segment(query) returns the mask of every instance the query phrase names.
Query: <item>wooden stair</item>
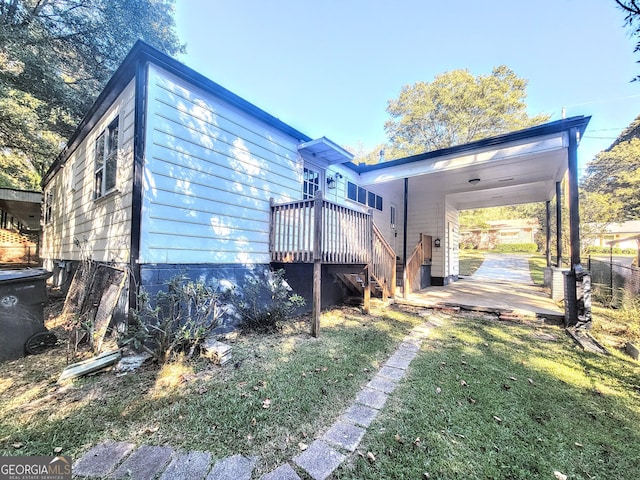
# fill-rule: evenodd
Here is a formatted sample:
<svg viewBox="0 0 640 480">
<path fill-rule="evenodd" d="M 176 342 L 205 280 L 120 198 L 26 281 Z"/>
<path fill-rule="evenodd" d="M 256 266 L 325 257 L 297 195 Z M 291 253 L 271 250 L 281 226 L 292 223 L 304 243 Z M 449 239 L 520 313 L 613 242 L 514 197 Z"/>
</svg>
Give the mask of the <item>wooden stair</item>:
<svg viewBox="0 0 640 480">
<path fill-rule="evenodd" d="M 364 283 L 365 279 L 365 272 L 359 273 L 336 273 L 334 274 L 352 293 L 362 295 L 365 289 Z M 382 287 L 372 276 L 370 280 L 371 284 L 371 295 L 381 298 L 383 291 Z"/>
</svg>

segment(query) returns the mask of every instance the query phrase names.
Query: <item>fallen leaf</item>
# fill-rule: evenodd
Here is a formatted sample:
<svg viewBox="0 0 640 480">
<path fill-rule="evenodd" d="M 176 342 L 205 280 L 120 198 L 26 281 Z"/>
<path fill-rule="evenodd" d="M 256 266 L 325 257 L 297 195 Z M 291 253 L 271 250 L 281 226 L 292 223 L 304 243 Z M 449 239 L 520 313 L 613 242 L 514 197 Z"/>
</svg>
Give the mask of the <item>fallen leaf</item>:
<svg viewBox="0 0 640 480">
<path fill-rule="evenodd" d="M 439 387 L 436 388 L 436 393 L 439 394 L 442 392 L 442 389 Z"/>
<path fill-rule="evenodd" d="M 54 453 L 57 454 L 61 453 L 63 450 L 63 448 L 61 447 L 55 447 L 53 450 Z"/>
<path fill-rule="evenodd" d="M 16 442 L 12 444 L 12 447 L 15 449 L 19 449 L 23 447 L 25 445 L 21 442 Z"/>
<path fill-rule="evenodd" d="M 530 384 L 534 384 L 534 383 L 533 379 L 529 378 L 527 379 L 529 383 Z"/>
<path fill-rule="evenodd" d="M 367 459 L 372 463 L 374 463 L 376 460 L 375 456 L 371 451 L 367 452 Z"/>
<path fill-rule="evenodd" d="M 305 451 L 308 447 L 308 445 L 302 442 L 301 441 L 298 445 L 298 446 L 301 451 Z"/>
<path fill-rule="evenodd" d="M 255 417 L 253 417 L 251 421 L 251 425 L 254 426 L 256 426 L 257 422 L 257 421 Z"/>
<path fill-rule="evenodd" d="M 501 423 L 502 421 L 503 420 L 499 417 L 494 415 L 493 417 L 496 422 Z"/>
<path fill-rule="evenodd" d="M 395 438 L 396 442 L 400 443 L 404 443 L 404 441 L 397 433 L 394 438 Z"/>
<path fill-rule="evenodd" d="M 469 403 L 474 404 L 476 403 L 476 400 L 474 398 L 470 397 L 468 399 Z"/>
<path fill-rule="evenodd" d="M 302 377 L 306 377 L 307 376 L 306 372 L 302 372 Z"/>
<path fill-rule="evenodd" d="M 565 480 L 567 479 L 567 475 L 565 475 L 558 471 L 554 471 L 554 475 L 557 480 Z"/>
<path fill-rule="evenodd" d="M 414 443 L 413 441 L 414 446 L 419 446 L 421 442 L 420 436 L 419 438 L 418 436 L 414 441 Z"/>
<path fill-rule="evenodd" d="M 577 447 L 582 448 L 583 446 L 584 445 L 578 442 L 576 442 L 573 444 Z"/>
<path fill-rule="evenodd" d="M 461 380 L 460 383 L 461 386 L 466 387 L 469 385 L 465 382 L 467 381 Z"/>
<path fill-rule="evenodd" d="M 430 474 L 426 472 L 424 472 L 423 475 L 423 480 L 427 480 L 430 479 Z"/>
<path fill-rule="evenodd" d="M 467 365 L 469 364 L 465 361 L 461 361 L 461 365 Z"/>
<path fill-rule="evenodd" d="M 455 436 L 456 436 L 463 439 L 466 438 L 464 435 L 460 434 L 455 434 Z"/>
<path fill-rule="evenodd" d="M 264 400 L 262 406 L 263 409 L 268 409 L 271 405 L 271 400 L 268 398 Z"/>
<path fill-rule="evenodd" d="M 489 347 L 489 344 L 487 343 L 482 344 L 486 347 Z"/>
<path fill-rule="evenodd" d="M 151 434 L 157 432 L 159 429 L 158 425 L 153 427 L 146 427 L 144 431 L 145 434 Z"/>
<path fill-rule="evenodd" d="M 507 384 L 503 384 L 503 389 L 507 391 L 510 390 L 511 386 Z"/>
<path fill-rule="evenodd" d="M 328 369 L 328 367 L 323 367 L 322 370 L 324 372 L 326 372 Z"/>
<path fill-rule="evenodd" d="M 508 378 L 513 381 L 517 381 L 517 378 L 512 376 Z"/>
</svg>

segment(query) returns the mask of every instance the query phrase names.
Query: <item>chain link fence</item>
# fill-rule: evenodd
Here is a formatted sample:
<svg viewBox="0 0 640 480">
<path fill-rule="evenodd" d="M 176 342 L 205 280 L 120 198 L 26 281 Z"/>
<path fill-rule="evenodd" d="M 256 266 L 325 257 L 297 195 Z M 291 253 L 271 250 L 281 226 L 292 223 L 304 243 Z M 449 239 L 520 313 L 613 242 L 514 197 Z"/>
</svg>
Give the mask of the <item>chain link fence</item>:
<svg viewBox="0 0 640 480">
<path fill-rule="evenodd" d="M 640 268 L 631 265 L 631 258 L 622 259 L 618 258 L 607 259 L 603 258 L 593 258 L 590 256 L 588 260 L 588 269 L 591 273 L 592 279 L 593 298 L 603 304 L 613 307 L 621 307 L 627 302 L 638 301 L 640 294 Z"/>
</svg>

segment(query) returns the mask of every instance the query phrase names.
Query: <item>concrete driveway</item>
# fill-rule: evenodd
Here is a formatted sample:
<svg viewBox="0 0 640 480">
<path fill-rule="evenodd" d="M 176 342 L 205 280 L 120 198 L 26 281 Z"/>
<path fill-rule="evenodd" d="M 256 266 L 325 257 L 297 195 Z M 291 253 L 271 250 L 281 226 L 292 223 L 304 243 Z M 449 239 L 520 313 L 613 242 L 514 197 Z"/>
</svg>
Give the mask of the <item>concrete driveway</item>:
<svg viewBox="0 0 640 480">
<path fill-rule="evenodd" d="M 561 322 L 564 317 L 564 310 L 552 300 L 548 289 L 534 285 L 530 275 L 527 255 L 504 255 L 490 254 L 473 276 L 460 278 L 458 281 L 442 287 L 429 287 L 409 295 L 408 301 L 422 306 L 439 307 L 459 307 L 466 310 L 491 312 L 529 317 L 543 318 L 555 322 Z"/>
</svg>

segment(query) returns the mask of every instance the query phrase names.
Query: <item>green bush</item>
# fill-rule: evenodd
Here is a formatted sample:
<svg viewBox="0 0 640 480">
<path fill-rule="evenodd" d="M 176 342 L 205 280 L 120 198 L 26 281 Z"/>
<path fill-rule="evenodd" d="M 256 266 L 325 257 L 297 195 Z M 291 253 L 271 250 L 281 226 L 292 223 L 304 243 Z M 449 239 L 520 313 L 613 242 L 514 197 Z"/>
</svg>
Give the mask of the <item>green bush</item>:
<svg viewBox="0 0 640 480">
<path fill-rule="evenodd" d="M 281 269 L 276 271 L 250 277 L 245 283 L 240 290 L 236 288 L 230 291 L 230 300 L 240 318 L 240 329 L 247 331 L 254 331 L 266 333 L 280 330 L 285 322 L 297 308 L 305 305 L 305 298 L 292 292 L 284 277 L 285 271 Z"/>
<path fill-rule="evenodd" d="M 138 295 L 138 306 L 133 312 L 133 321 L 122 340 L 120 345 L 129 344 L 137 350 L 143 349 L 152 354 L 159 361 L 163 363 L 169 360 L 177 353 L 185 353 L 187 358 L 192 356 L 207 336 L 220 324 L 223 311 L 220 306 L 220 295 L 216 285 L 208 285 L 202 280 L 192 281 L 187 279 L 185 275 L 176 275 L 166 283 L 167 289 L 151 295 L 143 289 Z"/>
<path fill-rule="evenodd" d="M 618 247 L 611 248 L 607 246 L 590 246 L 585 248 L 585 254 L 602 255 L 607 255 L 611 254 L 616 255 L 637 255 L 637 250 L 633 249 L 622 249 Z"/>
<path fill-rule="evenodd" d="M 501 244 L 496 246 L 493 251 L 503 253 L 535 253 L 537 250 L 537 244 L 533 243 L 524 243 L 522 244 Z"/>
</svg>

